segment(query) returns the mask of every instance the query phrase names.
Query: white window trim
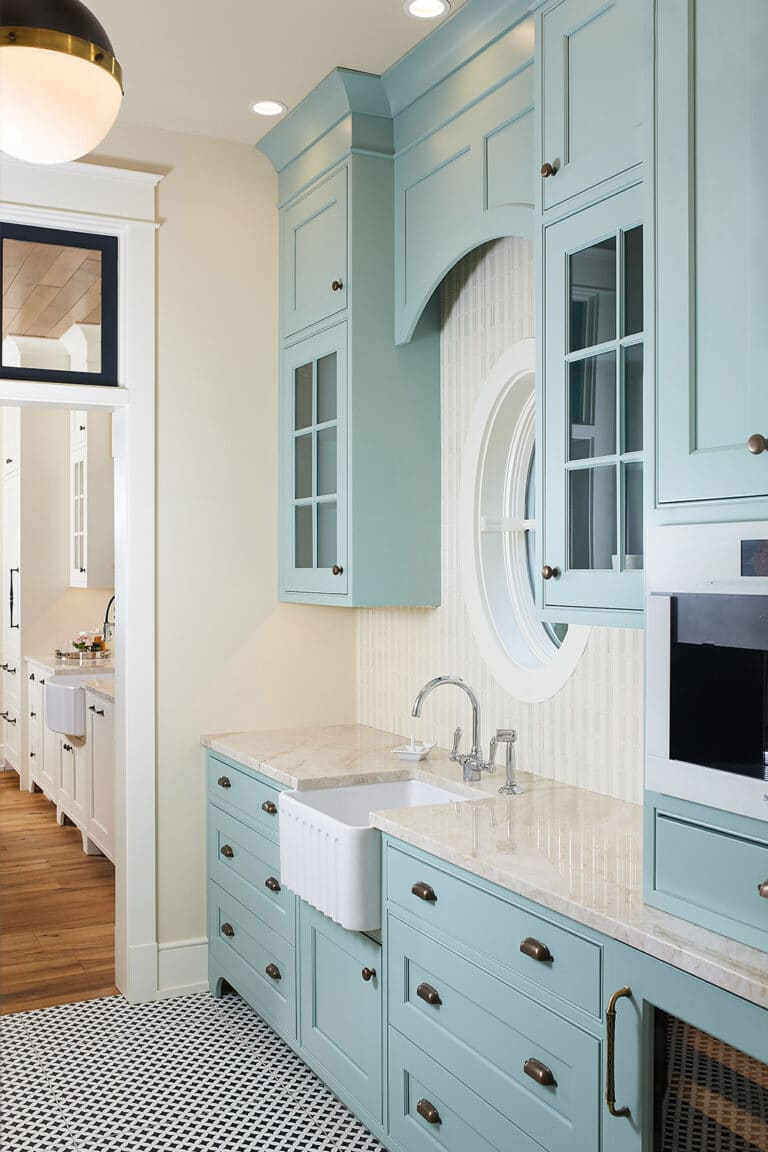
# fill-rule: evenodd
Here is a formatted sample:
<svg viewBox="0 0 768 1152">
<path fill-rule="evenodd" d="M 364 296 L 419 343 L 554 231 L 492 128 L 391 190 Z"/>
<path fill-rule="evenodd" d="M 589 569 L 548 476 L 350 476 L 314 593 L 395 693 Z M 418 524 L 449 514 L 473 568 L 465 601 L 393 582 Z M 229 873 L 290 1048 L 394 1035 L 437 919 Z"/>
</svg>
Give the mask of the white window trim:
<svg viewBox="0 0 768 1152">
<path fill-rule="evenodd" d="M 459 512 L 459 550 L 462 586 L 470 623 L 482 655 L 497 682 L 517 700 L 532 703 L 545 701 L 561 690 L 575 670 L 583 654 L 592 628 L 572 625 L 559 648 L 548 638 L 545 625 L 538 619 L 529 583 L 526 535 L 536 524 L 525 519 L 525 497 L 530 459 L 535 439 L 535 341 L 529 338 L 514 345 L 497 362 L 482 387 L 471 418 L 463 452 Z M 537 492 L 537 513 L 542 509 Z"/>
</svg>

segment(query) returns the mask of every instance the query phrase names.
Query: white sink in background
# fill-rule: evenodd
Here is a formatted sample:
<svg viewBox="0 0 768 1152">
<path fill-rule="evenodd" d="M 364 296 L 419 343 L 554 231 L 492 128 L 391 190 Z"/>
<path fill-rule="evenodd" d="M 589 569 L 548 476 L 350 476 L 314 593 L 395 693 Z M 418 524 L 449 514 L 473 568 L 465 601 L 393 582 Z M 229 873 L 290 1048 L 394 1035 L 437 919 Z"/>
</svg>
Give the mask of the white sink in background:
<svg viewBox="0 0 768 1152">
<path fill-rule="evenodd" d="M 68 678 L 57 679 L 53 677 L 47 679 L 45 686 L 46 724 L 50 730 L 72 736 L 83 737 L 86 732 L 86 716 L 85 691 L 80 685 Z"/>
<path fill-rule="evenodd" d="M 403 780 L 382 783 L 316 790 L 283 792 L 279 799 L 280 849 L 281 880 L 287 888 L 344 927 L 356 931 L 374 931 L 381 926 L 381 838 L 378 830 L 370 826 L 370 814 L 376 811 L 443 803 L 468 799 L 444 788 L 419 780 Z"/>
</svg>

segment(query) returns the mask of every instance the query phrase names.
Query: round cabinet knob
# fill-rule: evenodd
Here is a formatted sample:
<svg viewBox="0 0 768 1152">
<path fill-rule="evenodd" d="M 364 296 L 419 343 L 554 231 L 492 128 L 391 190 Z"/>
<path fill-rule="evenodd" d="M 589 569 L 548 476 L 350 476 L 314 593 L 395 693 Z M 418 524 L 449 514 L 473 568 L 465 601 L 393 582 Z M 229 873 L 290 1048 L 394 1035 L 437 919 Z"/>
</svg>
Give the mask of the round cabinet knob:
<svg viewBox="0 0 768 1152">
<path fill-rule="evenodd" d="M 263 812 L 267 814 L 272 816 L 276 815 L 278 810 L 276 805 L 273 801 L 269 801 L 269 800 L 262 803 L 261 807 Z"/>
<path fill-rule="evenodd" d="M 332 281 L 332 291 L 337 292 L 343 289 L 344 285 L 342 280 L 336 279 Z"/>
<path fill-rule="evenodd" d="M 749 452 L 755 455 L 761 454 L 768 449 L 768 440 L 763 436 L 759 434 L 754 434 L 749 437 L 746 445 Z"/>
<path fill-rule="evenodd" d="M 230 845 L 226 844 L 222 846 L 220 851 L 222 856 L 227 859 L 233 859 L 235 854 L 233 849 Z"/>
<path fill-rule="evenodd" d="M 344 570 L 342 566 L 334 564 L 332 568 L 332 575 L 337 576 L 342 575 Z"/>
<path fill-rule="evenodd" d="M 560 571 L 557 567 L 553 567 L 549 565 L 544 565 L 541 573 L 543 580 L 549 580 L 560 577 Z"/>
<path fill-rule="evenodd" d="M 228 777 L 224 776 L 219 777 L 217 782 L 220 787 L 227 789 L 231 787 L 231 782 Z"/>
<path fill-rule="evenodd" d="M 558 170 L 556 166 L 548 161 L 542 164 L 540 172 L 542 178 L 548 178 L 556 175 Z"/>
<path fill-rule="evenodd" d="M 768 879 L 758 885 L 758 889 L 759 896 L 763 898 L 768 899 Z"/>
<path fill-rule="evenodd" d="M 221 931 L 224 936 L 228 938 L 233 938 L 235 935 L 235 931 L 233 927 L 230 923 L 226 922 L 221 925 Z"/>
<path fill-rule="evenodd" d="M 361 974 L 363 981 L 368 982 L 375 978 L 377 974 L 375 969 L 364 967 Z"/>
<path fill-rule="evenodd" d="M 281 980 L 281 973 L 278 967 L 274 963 L 270 963 L 265 967 L 265 972 L 273 981 L 277 981 Z"/>
</svg>

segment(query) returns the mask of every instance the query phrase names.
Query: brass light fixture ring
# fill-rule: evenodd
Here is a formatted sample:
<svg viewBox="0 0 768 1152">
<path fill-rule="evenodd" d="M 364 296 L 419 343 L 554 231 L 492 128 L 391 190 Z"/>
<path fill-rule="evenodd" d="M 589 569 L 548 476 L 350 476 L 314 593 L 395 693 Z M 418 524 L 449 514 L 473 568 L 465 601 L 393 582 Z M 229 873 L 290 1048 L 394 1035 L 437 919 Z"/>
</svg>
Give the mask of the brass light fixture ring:
<svg viewBox="0 0 768 1152">
<path fill-rule="evenodd" d="M 112 53 L 92 42 L 60 31 L 16 26 L 0 26 L 0 47 L 10 45 L 54 51 L 86 60 L 104 69 L 116 80 L 123 92 L 123 79 L 122 68 Z"/>
</svg>

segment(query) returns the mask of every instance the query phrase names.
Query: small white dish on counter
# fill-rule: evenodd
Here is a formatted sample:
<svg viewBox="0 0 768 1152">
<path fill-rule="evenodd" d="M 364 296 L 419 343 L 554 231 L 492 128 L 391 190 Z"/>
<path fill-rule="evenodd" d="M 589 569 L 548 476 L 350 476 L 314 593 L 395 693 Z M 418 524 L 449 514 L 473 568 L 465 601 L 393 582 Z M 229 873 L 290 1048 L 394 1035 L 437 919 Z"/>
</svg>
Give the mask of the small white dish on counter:
<svg viewBox="0 0 768 1152">
<path fill-rule="evenodd" d="M 416 742 L 411 738 L 410 743 L 405 745 L 400 746 L 392 750 L 393 754 L 402 760 L 409 762 L 416 762 L 426 759 L 431 751 L 435 747 L 434 743 L 428 745 Z"/>
</svg>

